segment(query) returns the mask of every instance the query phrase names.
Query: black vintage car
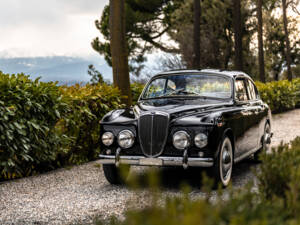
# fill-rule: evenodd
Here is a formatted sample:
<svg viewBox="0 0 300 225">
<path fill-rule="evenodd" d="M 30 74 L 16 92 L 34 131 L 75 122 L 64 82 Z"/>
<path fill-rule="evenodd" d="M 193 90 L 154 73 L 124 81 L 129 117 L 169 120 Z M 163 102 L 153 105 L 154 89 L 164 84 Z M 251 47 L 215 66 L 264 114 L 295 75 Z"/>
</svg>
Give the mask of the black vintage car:
<svg viewBox="0 0 300 225">
<path fill-rule="evenodd" d="M 260 98 L 256 87 L 252 79 L 246 74 L 242 72 L 205 69 L 206 70 L 185 70 L 164 72 L 153 77 L 146 85 L 136 105 L 129 109 L 114 110 L 105 115 L 101 122 L 101 151 L 100 158 L 106 179 L 112 184 L 118 184 L 122 182 L 119 169 L 119 164 L 151 166 L 180 166 L 184 168 L 193 167 L 211 167 L 216 181 L 221 182 L 225 187 L 229 184 L 234 164 L 252 155 L 257 159 L 259 153 L 264 149 L 268 148 L 271 141 L 271 115 L 269 107 Z"/>
</svg>

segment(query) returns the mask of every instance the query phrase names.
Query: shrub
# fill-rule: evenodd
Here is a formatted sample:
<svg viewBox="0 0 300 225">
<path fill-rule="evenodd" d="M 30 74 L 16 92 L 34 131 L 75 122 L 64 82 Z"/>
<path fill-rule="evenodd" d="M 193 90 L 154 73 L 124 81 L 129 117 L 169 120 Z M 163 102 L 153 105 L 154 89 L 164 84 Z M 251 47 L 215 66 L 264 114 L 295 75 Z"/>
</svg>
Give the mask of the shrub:
<svg viewBox="0 0 300 225">
<path fill-rule="evenodd" d="M 66 117 L 57 124 L 57 128 L 61 134 L 65 134 L 73 140 L 64 148 L 68 150 L 59 155 L 59 160 L 64 164 L 77 164 L 89 161 L 97 158 L 97 154 L 100 152 L 99 145 L 100 139 L 99 135 L 100 127 L 100 121 L 105 114 L 111 110 L 124 107 L 120 101 L 120 93 L 118 89 L 105 84 L 100 84 L 92 85 L 88 84 L 84 86 L 77 85 L 71 86 L 64 86 L 60 88 L 66 102 L 67 102 L 71 109 Z"/>
<path fill-rule="evenodd" d="M 66 104 L 62 99 L 56 83 L 43 83 L 38 80 L 32 81 L 27 76 L 20 74 L 11 76 L 0 72 L 0 179 L 7 179 L 24 176 L 34 172 L 48 169 L 53 167 L 58 150 L 64 138 L 58 136 L 55 130 L 55 125 L 59 119 L 63 118 L 68 108 Z"/>
<path fill-rule="evenodd" d="M 142 210 L 131 210 L 126 213 L 125 220 L 112 219 L 109 223 L 95 222 L 95 224 L 102 225 L 100 224 L 121 225 L 159 225 L 163 224 L 174 225 L 217 225 L 221 224 L 242 225 L 250 225 L 248 224 L 257 225 L 261 224 L 268 225 L 282 225 L 287 224 L 287 217 L 283 211 L 280 204 L 272 204 L 265 202 L 256 202 L 260 200 L 253 193 L 247 192 L 249 193 L 244 193 L 227 201 L 218 200 L 213 204 L 203 200 L 193 201 L 187 197 L 178 197 L 167 199 L 165 206 L 155 205 Z"/>
<path fill-rule="evenodd" d="M 0 74 L 0 179 L 8 179 L 25 176 L 62 166 L 82 163 L 95 159 L 100 151 L 99 146 L 100 137 L 99 136 L 100 126 L 99 122 L 106 113 L 112 110 L 125 107 L 121 103 L 121 96 L 118 89 L 105 84 L 88 84 L 84 86 L 79 85 L 58 87 L 56 83 L 45 83 L 38 80 L 33 81 L 23 74 L 15 75 Z M 136 102 L 143 88 L 142 84 L 135 83 L 131 85 L 134 104 Z"/>
<path fill-rule="evenodd" d="M 266 154 L 262 155 L 262 161 L 261 168 L 257 175 L 259 181 L 259 185 L 260 191 L 266 198 L 281 197 L 286 197 L 286 192 L 290 190 L 290 183 L 298 176 L 298 172 L 300 168 L 300 137 L 298 137 L 290 143 L 290 148 L 288 144 L 284 145 L 280 145 L 277 149 L 272 149 L 272 154 Z M 299 192 L 300 194 L 300 187 Z"/>
<path fill-rule="evenodd" d="M 270 82 L 265 84 L 260 82 L 256 82 L 260 95 L 263 101 L 267 103 L 270 107 L 272 111 L 272 112 L 277 113 L 286 111 L 295 108 L 296 100 L 296 89 L 294 84 L 286 80 L 281 80 L 283 81 L 276 81 Z"/>
<path fill-rule="evenodd" d="M 300 78 L 295 79 L 293 81 L 294 86 L 295 84 L 296 92 L 296 107 L 299 108 L 300 106 Z"/>
</svg>

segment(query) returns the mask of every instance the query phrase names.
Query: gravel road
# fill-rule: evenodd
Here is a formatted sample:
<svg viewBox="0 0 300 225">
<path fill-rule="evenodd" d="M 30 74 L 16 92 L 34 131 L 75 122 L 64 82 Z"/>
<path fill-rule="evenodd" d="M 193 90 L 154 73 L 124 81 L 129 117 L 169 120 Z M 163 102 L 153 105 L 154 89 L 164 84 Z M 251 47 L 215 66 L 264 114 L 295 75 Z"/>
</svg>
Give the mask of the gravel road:
<svg viewBox="0 0 300 225">
<path fill-rule="evenodd" d="M 148 200 L 148 191 L 144 190 L 136 192 L 126 187 L 118 187 L 110 185 L 105 179 L 102 171 L 97 161 L 67 169 L 60 169 L 44 174 L 7 182 L 0 183 L 0 224 L 64 224 L 91 223 L 95 215 L 99 215 L 106 219 L 111 215 L 122 216 L 125 209 L 129 207 L 130 203 L 134 203 L 135 207 L 143 206 Z M 274 134 L 272 141 L 272 146 L 277 146 L 281 141 L 288 142 L 298 136 L 300 136 L 300 108 L 289 112 L 273 116 L 273 125 L 272 130 Z M 171 168 L 173 169 L 163 169 L 161 175 L 163 178 L 164 194 L 171 195 L 177 195 L 181 183 L 184 181 L 189 183 L 192 187 L 190 195 L 194 198 L 200 197 L 205 194 L 200 191 L 198 181 L 191 178 L 195 176 L 195 171 L 187 171 Z M 251 170 L 259 165 L 249 161 L 240 162 L 234 169 L 233 176 L 233 186 L 237 188 L 242 187 L 248 180 L 256 180 Z M 138 172 L 140 178 L 142 179 L 148 169 L 133 168 L 133 172 Z"/>
</svg>

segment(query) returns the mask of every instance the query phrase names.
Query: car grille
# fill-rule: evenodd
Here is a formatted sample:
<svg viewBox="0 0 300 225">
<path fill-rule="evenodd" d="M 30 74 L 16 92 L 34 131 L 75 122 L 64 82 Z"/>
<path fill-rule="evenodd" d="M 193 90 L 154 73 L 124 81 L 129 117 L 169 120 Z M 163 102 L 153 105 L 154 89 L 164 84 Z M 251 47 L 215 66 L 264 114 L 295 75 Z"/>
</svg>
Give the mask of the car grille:
<svg viewBox="0 0 300 225">
<path fill-rule="evenodd" d="M 139 123 L 138 127 L 139 133 L 139 138 L 142 150 L 144 154 L 145 155 L 149 157 L 155 157 L 160 155 L 163 151 L 167 139 L 169 122 L 169 114 L 161 112 L 148 112 L 144 114 L 142 114 L 139 118 Z"/>
</svg>

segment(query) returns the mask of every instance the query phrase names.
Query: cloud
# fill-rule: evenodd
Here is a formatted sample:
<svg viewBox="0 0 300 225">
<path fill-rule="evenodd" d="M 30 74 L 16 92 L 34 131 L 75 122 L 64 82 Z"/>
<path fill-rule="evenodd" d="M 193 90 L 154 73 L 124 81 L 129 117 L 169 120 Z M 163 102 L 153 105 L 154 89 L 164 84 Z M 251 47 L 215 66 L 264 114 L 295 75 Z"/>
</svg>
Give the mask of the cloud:
<svg viewBox="0 0 300 225">
<path fill-rule="evenodd" d="M 54 55 L 90 55 L 94 53 L 90 43 L 94 37 L 99 36 L 99 32 L 94 25 L 94 21 L 100 17 L 102 10 L 107 3 L 108 5 L 108 0 L 25 0 L 0 1 L 0 25 L 1 29 L 0 42 L 0 52 L 7 54 L 23 54 L 19 56 L 32 56 L 37 55 L 41 56 Z"/>
</svg>

